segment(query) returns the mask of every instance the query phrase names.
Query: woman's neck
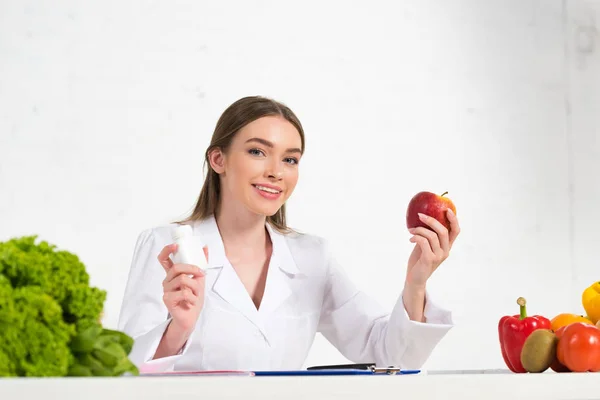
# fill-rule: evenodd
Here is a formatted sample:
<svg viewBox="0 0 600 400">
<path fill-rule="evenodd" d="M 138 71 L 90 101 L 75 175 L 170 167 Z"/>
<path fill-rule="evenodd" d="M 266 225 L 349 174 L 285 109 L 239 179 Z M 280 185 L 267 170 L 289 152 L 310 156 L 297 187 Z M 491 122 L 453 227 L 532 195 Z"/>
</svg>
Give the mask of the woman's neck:
<svg viewBox="0 0 600 400">
<path fill-rule="evenodd" d="M 265 225 L 266 221 L 266 217 L 251 212 L 240 207 L 223 202 L 216 213 L 215 218 L 227 253 L 231 254 L 264 252 L 266 243 L 268 239 Z"/>
</svg>

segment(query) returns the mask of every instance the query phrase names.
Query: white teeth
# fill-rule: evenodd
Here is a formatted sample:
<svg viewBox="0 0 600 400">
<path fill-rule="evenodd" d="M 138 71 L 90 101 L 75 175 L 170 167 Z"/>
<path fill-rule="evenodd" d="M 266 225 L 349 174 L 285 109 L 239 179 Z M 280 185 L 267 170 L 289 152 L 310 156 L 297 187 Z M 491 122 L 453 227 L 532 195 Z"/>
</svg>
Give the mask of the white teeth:
<svg viewBox="0 0 600 400">
<path fill-rule="evenodd" d="M 280 192 L 274 189 L 269 188 L 258 185 L 256 185 L 254 186 L 263 191 L 276 194 L 280 193 Z"/>
</svg>

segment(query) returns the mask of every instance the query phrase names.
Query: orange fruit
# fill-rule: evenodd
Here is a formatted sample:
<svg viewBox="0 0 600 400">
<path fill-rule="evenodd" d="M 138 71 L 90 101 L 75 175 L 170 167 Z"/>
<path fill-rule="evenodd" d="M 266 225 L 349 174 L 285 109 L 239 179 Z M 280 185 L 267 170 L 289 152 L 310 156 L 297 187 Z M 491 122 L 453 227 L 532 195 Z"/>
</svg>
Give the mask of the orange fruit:
<svg viewBox="0 0 600 400">
<path fill-rule="evenodd" d="M 570 313 L 561 313 L 553 318 L 551 321 L 551 327 L 554 332 L 563 326 L 569 325 L 573 323 L 578 322 L 594 325 L 592 321 L 585 317 L 584 316 Z"/>
</svg>

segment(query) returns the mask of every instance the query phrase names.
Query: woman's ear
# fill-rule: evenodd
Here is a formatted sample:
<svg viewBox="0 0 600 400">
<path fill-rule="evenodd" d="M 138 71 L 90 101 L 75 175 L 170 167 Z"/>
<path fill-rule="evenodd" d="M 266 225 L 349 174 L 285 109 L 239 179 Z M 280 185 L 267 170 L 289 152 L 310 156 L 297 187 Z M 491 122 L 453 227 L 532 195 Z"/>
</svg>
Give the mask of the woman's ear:
<svg viewBox="0 0 600 400">
<path fill-rule="evenodd" d="M 224 154 L 220 148 L 215 148 L 209 152 L 209 156 L 208 158 L 210 165 L 214 171 L 218 174 L 224 173 L 225 169 L 225 165 Z"/>
</svg>

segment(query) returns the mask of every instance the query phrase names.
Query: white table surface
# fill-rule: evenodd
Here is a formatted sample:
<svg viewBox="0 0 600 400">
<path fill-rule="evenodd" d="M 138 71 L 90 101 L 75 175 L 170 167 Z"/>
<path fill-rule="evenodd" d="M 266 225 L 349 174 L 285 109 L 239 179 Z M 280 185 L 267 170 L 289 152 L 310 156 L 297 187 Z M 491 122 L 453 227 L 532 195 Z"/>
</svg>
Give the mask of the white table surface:
<svg viewBox="0 0 600 400">
<path fill-rule="evenodd" d="M 292 400 L 297 399 L 355 399 L 368 400 L 391 399 L 503 399 L 569 399 L 573 400 L 590 399 L 600 399 L 600 373 L 567 373 L 517 374 L 494 371 L 467 373 L 462 372 L 442 373 L 433 371 L 425 374 L 392 376 L 247 377 L 195 376 L 173 377 L 85 378 L 0 378 L 0 399 L 58 399 L 62 400 L 97 399 L 108 400 L 127 399 L 262 399 Z"/>
</svg>

